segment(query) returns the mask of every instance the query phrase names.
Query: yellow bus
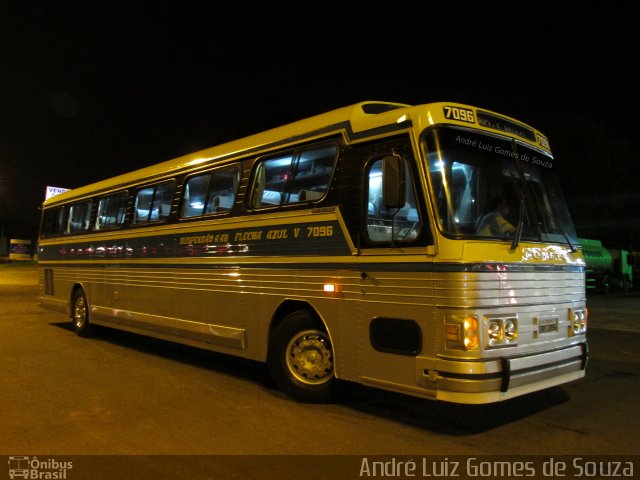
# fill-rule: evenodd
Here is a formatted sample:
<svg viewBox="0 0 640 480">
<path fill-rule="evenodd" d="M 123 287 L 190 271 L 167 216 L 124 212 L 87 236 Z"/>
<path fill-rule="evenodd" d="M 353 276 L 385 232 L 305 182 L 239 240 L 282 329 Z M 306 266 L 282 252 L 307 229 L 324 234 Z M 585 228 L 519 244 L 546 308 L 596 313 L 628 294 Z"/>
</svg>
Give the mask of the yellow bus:
<svg viewBox="0 0 640 480">
<path fill-rule="evenodd" d="M 38 248 L 42 306 L 67 312 L 78 335 L 89 336 L 94 325 L 102 325 L 264 362 L 277 386 L 295 398 L 311 402 L 327 399 L 340 379 L 426 398 L 461 403 L 491 403 L 583 378 L 587 359 L 584 262 L 558 180 L 548 140 L 541 132 L 519 121 L 491 111 L 454 103 L 435 103 L 418 106 L 379 102 L 362 102 L 64 193 L 44 201 Z"/>
</svg>

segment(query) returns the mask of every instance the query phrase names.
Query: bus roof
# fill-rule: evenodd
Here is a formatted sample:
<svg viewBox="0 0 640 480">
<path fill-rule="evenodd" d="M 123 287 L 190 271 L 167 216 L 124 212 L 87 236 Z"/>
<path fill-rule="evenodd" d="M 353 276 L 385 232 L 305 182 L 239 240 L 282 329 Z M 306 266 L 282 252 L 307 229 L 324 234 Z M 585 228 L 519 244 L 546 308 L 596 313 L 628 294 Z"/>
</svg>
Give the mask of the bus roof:
<svg viewBox="0 0 640 480">
<path fill-rule="evenodd" d="M 370 137 L 385 126 L 396 131 L 407 128 L 414 122 L 422 128 L 439 123 L 450 123 L 471 127 L 470 121 L 446 116 L 446 108 L 472 111 L 485 114 L 492 119 L 502 119 L 504 124 L 514 125 L 531 132 L 534 137 L 541 140 L 537 143 L 529 136 L 525 137 L 502 127 L 499 121 L 493 124 L 478 122 L 472 126 L 476 128 L 500 130 L 502 134 L 518 136 L 539 148 L 549 151 L 547 138 L 536 130 L 512 118 L 486 110 L 452 102 L 440 102 L 414 106 L 392 102 L 366 101 L 317 115 L 236 140 L 195 152 L 71 190 L 45 200 L 43 207 L 55 205 L 101 192 L 106 192 L 124 188 L 128 185 L 140 184 L 162 174 L 169 176 L 207 163 L 236 158 L 293 144 L 302 139 L 320 138 L 341 133 L 352 139 Z"/>
</svg>

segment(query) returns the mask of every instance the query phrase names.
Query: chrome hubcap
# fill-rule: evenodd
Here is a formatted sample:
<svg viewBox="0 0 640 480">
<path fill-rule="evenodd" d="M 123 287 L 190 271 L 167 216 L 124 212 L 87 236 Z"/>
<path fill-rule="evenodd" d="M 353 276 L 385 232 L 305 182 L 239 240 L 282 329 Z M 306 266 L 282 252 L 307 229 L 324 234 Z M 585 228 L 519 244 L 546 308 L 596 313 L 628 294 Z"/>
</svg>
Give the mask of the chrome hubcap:
<svg viewBox="0 0 640 480">
<path fill-rule="evenodd" d="M 333 358 L 331 346 L 329 339 L 323 332 L 316 330 L 310 330 L 301 332 L 290 341 L 287 347 L 287 366 L 291 374 L 298 380 L 307 384 L 317 385 L 327 382 L 333 378 Z"/>
<path fill-rule="evenodd" d="M 76 301 L 74 309 L 74 321 L 75 325 L 79 328 L 83 327 L 86 321 L 86 305 L 83 297 L 79 297 Z"/>
</svg>

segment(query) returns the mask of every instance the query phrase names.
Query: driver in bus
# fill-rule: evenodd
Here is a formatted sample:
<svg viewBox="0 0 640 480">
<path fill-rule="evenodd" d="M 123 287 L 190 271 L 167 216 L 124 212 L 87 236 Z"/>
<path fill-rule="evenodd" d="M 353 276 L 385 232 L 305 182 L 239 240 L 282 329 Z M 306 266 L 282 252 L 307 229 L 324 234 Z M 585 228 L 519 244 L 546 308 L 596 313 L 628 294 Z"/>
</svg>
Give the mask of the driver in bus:
<svg viewBox="0 0 640 480">
<path fill-rule="evenodd" d="M 518 229 L 505 218 L 509 212 L 509 208 L 504 197 L 497 196 L 490 199 L 488 205 L 488 213 L 481 217 L 476 227 L 477 234 L 481 236 L 495 236 L 502 237 L 507 234 L 513 233 Z"/>
</svg>

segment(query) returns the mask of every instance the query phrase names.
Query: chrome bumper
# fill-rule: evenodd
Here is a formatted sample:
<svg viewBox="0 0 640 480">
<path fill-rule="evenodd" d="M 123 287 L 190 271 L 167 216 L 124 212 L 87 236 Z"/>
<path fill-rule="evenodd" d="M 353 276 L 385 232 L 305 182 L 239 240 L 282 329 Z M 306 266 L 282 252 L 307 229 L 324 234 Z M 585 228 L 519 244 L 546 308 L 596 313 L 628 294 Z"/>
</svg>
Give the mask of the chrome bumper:
<svg viewBox="0 0 640 480">
<path fill-rule="evenodd" d="M 423 378 L 430 380 L 435 387 L 437 399 L 462 403 L 486 403 L 504 400 L 535 391 L 569 382 L 583 377 L 588 359 L 588 347 L 586 342 L 575 345 L 536 354 L 506 357 L 481 361 L 440 358 L 430 362 L 431 368 L 422 369 Z"/>
</svg>

